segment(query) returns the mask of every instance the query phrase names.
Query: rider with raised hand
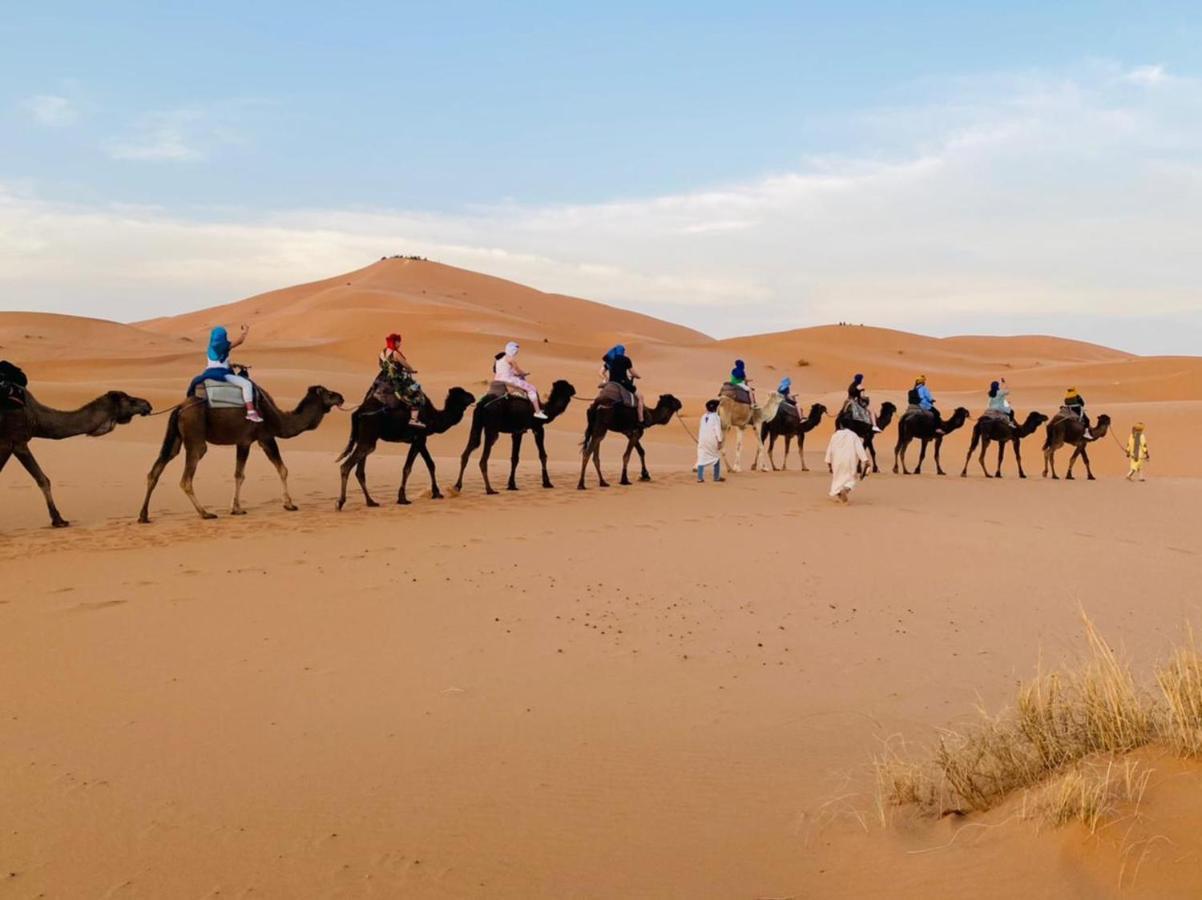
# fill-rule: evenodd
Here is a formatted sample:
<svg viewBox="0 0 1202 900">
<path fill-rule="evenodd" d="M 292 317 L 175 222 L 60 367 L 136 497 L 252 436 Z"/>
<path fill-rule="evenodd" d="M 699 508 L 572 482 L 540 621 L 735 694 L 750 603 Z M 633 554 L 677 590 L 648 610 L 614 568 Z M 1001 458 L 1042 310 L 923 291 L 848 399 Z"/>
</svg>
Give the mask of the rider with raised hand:
<svg viewBox="0 0 1202 900">
<path fill-rule="evenodd" d="M 198 380 L 202 381 L 206 379 L 222 380 L 237 387 L 241 390 L 246 409 L 246 420 L 261 424 L 263 420 L 255 408 L 253 383 L 247 378 L 233 373 L 230 358 L 231 352 L 245 342 L 249 332 L 249 325 L 243 324 L 238 338 L 230 342 L 226 328 L 219 326 L 212 328 L 206 355 L 206 370 Z M 189 390 L 194 391 L 195 379 Z"/>
</svg>

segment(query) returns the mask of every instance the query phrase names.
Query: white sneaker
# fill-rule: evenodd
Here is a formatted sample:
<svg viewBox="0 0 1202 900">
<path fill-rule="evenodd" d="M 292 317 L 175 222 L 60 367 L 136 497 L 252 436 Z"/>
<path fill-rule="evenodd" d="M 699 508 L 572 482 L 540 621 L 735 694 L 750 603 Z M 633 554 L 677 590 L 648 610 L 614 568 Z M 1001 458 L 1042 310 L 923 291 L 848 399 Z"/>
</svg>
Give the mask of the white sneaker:
<svg viewBox="0 0 1202 900">
<path fill-rule="evenodd" d="M 878 426 L 874 425 L 871 430 L 875 433 L 881 433 L 882 429 Z"/>
<path fill-rule="evenodd" d="M 534 418 L 544 420 L 548 420 L 548 416 L 542 411 L 540 410 L 534 413 Z"/>
</svg>

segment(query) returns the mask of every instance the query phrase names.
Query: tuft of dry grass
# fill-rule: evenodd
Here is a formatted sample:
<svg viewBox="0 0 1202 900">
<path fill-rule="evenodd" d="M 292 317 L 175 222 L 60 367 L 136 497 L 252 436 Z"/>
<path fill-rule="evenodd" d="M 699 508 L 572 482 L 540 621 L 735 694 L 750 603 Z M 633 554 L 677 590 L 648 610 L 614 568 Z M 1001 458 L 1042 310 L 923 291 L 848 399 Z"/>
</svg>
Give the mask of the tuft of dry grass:
<svg viewBox="0 0 1202 900">
<path fill-rule="evenodd" d="M 1134 762 L 1115 763 L 1116 757 L 1152 743 L 1164 743 L 1180 755 L 1202 755 L 1202 659 L 1192 639 L 1155 673 L 1156 690 L 1142 689 L 1130 670 L 1083 614 L 1088 652 L 1080 666 L 1067 672 L 1040 673 L 1019 688 L 1014 707 L 995 715 L 981 709 L 977 721 L 961 731 L 943 731 L 934 747 L 927 747 L 918 757 L 891 741 L 875 760 L 878 815 L 886 823 L 890 808 L 911 807 L 930 817 L 988 810 L 1018 791 L 1040 791 L 1038 806 L 1056 824 L 1077 820 L 1093 830 L 1117 805 L 1141 799 L 1150 771 L 1138 771 Z M 1097 767 L 1098 759 L 1108 760 L 1104 769 Z"/>
<path fill-rule="evenodd" d="M 811 363 L 808 359 L 804 358 L 799 358 L 796 362 L 797 367 L 807 367 L 811 365 Z"/>
</svg>

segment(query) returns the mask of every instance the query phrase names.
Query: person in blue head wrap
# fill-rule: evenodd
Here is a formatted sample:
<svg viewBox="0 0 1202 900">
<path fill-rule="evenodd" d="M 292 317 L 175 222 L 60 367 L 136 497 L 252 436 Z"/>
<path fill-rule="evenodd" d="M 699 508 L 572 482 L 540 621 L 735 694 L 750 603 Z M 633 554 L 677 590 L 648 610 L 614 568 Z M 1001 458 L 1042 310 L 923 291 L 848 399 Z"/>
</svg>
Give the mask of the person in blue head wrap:
<svg viewBox="0 0 1202 900">
<path fill-rule="evenodd" d="M 240 388 L 246 408 L 246 419 L 260 424 L 263 420 L 254 406 L 254 389 L 251 381 L 232 372 L 230 361 L 230 353 L 244 342 L 249 332 L 249 326 L 243 324 L 239 337 L 232 342 L 225 327 L 217 326 L 211 330 L 206 356 L 206 370 L 192 380 L 188 390 L 188 396 L 194 396 L 197 387 L 206 380 L 220 380 L 234 385 Z"/>
<path fill-rule="evenodd" d="M 790 377 L 786 376 L 780 382 L 776 391 L 781 395 L 782 402 L 798 409 L 798 399 L 792 392 L 791 387 L 792 383 Z"/>
<path fill-rule="evenodd" d="M 640 422 L 644 421 L 645 413 L 644 401 L 634 382 L 641 377 L 634 368 L 633 362 L 626 354 L 625 345 L 617 344 L 603 355 L 600 376 L 603 382 L 602 387 L 607 383 L 611 382 L 616 384 L 633 395 L 637 406 L 637 415 Z"/>
<path fill-rule="evenodd" d="M 753 406 L 757 405 L 754 387 L 754 383 L 747 377 L 744 359 L 737 359 L 731 373 L 728 383 L 734 386 L 744 389 L 749 395 L 750 401 Z"/>
</svg>

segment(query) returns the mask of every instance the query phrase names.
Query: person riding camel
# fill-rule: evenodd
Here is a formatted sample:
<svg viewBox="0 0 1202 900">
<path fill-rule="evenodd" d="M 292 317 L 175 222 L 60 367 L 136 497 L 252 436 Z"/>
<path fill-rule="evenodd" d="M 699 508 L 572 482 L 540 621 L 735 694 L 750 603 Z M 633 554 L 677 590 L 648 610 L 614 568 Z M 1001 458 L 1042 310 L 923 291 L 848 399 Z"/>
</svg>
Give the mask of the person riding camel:
<svg viewBox="0 0 1202 900">
<path fill-rule="evenodd" d="M 548 418 L 541 408 L 541 402 L 536 388 L 526 380 L 530 373 L 523 370 L 517 364 L 515 360 L 520 348 L 519 344 L 515 341 L 511 341 L 506 344 L 504 353 L 497 357 L 494 364 L 494 380 L 514 386 L 525 392 L 534 407 L 534 417 L 543 420 Z"/>
<path fill-rule="evenodd" d="M 1084 436 L 1086 440 L 1093 440 L 1089 418 L 1085 411 L 1085 400 L 1075 387 L 1068 387 L 1063 406 L 1079 418 L 1084 426 Z"/>
<path fill-rule="evenodd" d="M 736 387 L 741 388 L 747 392 L 750 402 L 753 407 L 758 405 L 756 400 L 754 384 L 747 376 L 745 366 L 745 362 L 741 359 L 737 359 L 731 373 L 728 383 Z"/>
<path fill-rule="evenodd" d="M 421 429 L 426 427 L 419 419 L 420 409 L 427 402 L 420 385 L 413 377 L 418 372 L 409 363 L 401 349 L 402 336 L 393 332 L 386 337 L 386 345 L 379 355 L 379 367 L 389 382 L 397 399 L 402 401 L 410 407 L 410 427 Z"/>
<path fill-rule="evenodd" d="M 852 417 L 868 422 L 871 426 L 874 433 L 878 433 L 882 430 L 877 425 L 875 414 L 871 411 L 863 373 L 856 373 L 848 388 L 847 395 L 847 400 L 844 405 L 844 411 Z"/>
<path fill-rule="evenodd" d="M 232 350 L 243 344 L 249 334 L 249 326 L 244 324 L 239 337 L 231 343 L 226 328 L 219 326 L 212 328 L 206 355 L 206 370 L 193 379 L 188 389 L 188 396 L 194 396 L 197 387 L 206 380 L 224 381 L 240 389 L 246 409 L 246 420 L 256 423 L 263 423 L 262 419 L 255 407 L 253 383 L 247 378 L 233 373 L 229 357 Z"/>
<path fill-rule="evenodd" d="M 944 432 L 942 426 L 942 417 L 935 405 L 935 400 L 926 383 L 926 375 L 920 375 L 916 378 L 914 387 L 908 392 L 908 401 L 911 406 L 915 406 L 924 412 L 929 413 L 934 417 L 936 427 L 934 433 L 941 436 Z"/>
<path fill-rule="evenodd" d="M 634 369 L 633 363 L 627 355 L 624 345 L 618 343 L 603 356 L 600 374 L 605 383 L 611 382 L 616 384 L 633 395 L 636 401 L 638 421 L 643 423 L 645 412 L 644 399 L 633 382 L 641 377 Z"/>
<path fill-rule="evenodd" d="M 1017 429 L 1018 425 L 1014 411 L 1008 399 L 1010 392 L 1007 387 L 1005 377 L 991 382 L 988 395 L 987 413 L 1000 418 L 1007 418 L 1012 428 Z"/>
<path fill-rule="evenodd" d="M 799 402 L 797 396 L 792 393 L 792 385 L 791 378 L 787 376 L 782 379 L 777 388 L 777 392 L 781 397 L 782 403 L 790 405 L 799 409 Z"/>
</svg>

